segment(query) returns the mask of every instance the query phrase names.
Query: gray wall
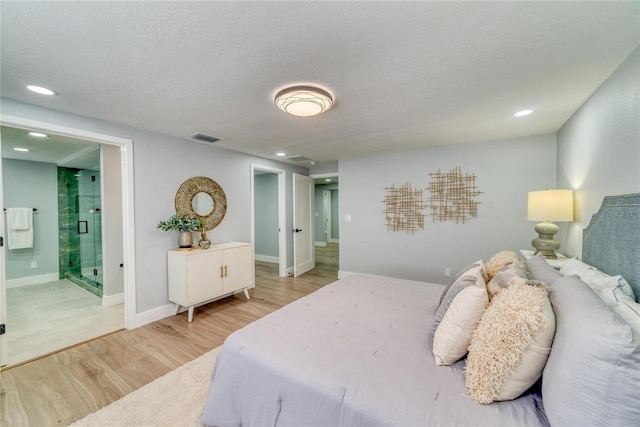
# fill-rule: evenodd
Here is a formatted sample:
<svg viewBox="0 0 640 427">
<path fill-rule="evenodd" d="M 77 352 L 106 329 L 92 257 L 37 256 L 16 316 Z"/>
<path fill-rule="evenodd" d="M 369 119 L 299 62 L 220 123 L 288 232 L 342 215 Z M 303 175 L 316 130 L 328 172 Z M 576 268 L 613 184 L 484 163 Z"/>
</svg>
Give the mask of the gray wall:
<svg viewBox="0 0 640 427">
<path fill-rule="evenodd" d="M 279 257 L 278 206 L 278 175 L 274 173 L 266 173 L 255 176 L 254 180 L 255 238 L 255 252 L 256 256 Z"/>
<path fill-rule="evenodd" d="M 203 144 L 116 124 L 39 107 L 2 98 L 2 114 L 131 139 L 134 141 L 134 187 L 135 197 L 134 210 L 136 249 L 136 314 L 168 305 L 167 270 L 167 251 L 177 246 L 177 232 L 164 232 L 156 229 L 157 222 L 167 219 L 175 212 L 174 206 L 175 192 L 186 179 L 196 176 L 207 176 L 217 181 L 226 193 L 228 207 L 225 218 L 219 226 L 207 234 L 212 242 L 241 241 L 249 242 L 251 237 L 250 206 L 251 163 L 287 170 L 287 200 L 292 200 L 292 172 L 308 176 L 308 169 L 248 155 Z M 293 235 L 288 234 L 288 259 L 291 266 L 293 258 Z M 292 208 L 287 208 L 287 230 L 293 227 Z"/>
<path fill-rule="evenodd" d="M 38 208 L 38 212 L 33 215 L 34 237 L 34 247 L 27 249 L 5 250 L 6 272 L 6 278 L 9 280 L 41 275 L 58 273 L 58 215 L 57 168 L 56 164 L 9 159 L 2 159 L 3 189 L 4 208 L 23 207 Z M 37 268 L 31 269 L 31 261 L 36 261 Z M 7 235 L 5 230 L 5 239 Z"/>
<path fill-rule="evenodd" d="M 486 259 L 500 250 L 517 250 L 529 247 L 531 239 L 535 237 L 534 224 L 526 220 L 527 196 L 528 191 L 554 187 L 556 180 L 556 134 L 548 134 L 504 141 L 448 146 L 412 152 L 391 154 L 341 161 L 339 166 L 340 186 L 340 216 L 343 221 L 346 213 L 352 216 L 352 222 L 342 222 L 340 226 L 340 271 L 396 277 L 445 284 L 444 268 L 451 268 L 452 273 L 478 259 Z M 479 203 L 478 218 L 464 224 L 452 222 L 432 222 L 431 217 L 426 217 L 424 230 L 409 234 L 405 232 L 388 232 L 386 228 L 384 210 L 385 187 L 393 185 L 398 187 L 409 181 L 413 187 L 427 187 L 431 180 L 428 174 L 439 170 L 446 172 L 459 165 L 463 173 L 475 173 L 477 189 L 484 192 L 477 197 Z"/>
<path fill-rule="evenodd" d="M 566 233 L 561 234 L 561 251 L 571 256 L 581 256 L 582 248 L 582 229 L 587 226 L 593 214 L 598 211 L 604 196 L 636 193 L 640 191 L 640 49 L 638 47 L 565 124 L 558 132 L 558 188 L 573 188 L 576 211 L 575 222 L 565 226 Z"/>
<path fill-rule="evenodd" d="M 340 224 L 339 215 L 339 189 L 334 189 L 336 190 L 331 190 L 331 201 L 332 199 L 331 212 L 332 215 L 331 220 L 331 239 L 335 240 L 339 240 L 339 222 Z"/>
<path fill-rule="evenodd" d="M 326 174 L 337 173 L 338 171 L 338 162 L 333 162 L 329 163 L 311 166 L 310 170 L 310 174 L 313 175 Z"/>
</svg>

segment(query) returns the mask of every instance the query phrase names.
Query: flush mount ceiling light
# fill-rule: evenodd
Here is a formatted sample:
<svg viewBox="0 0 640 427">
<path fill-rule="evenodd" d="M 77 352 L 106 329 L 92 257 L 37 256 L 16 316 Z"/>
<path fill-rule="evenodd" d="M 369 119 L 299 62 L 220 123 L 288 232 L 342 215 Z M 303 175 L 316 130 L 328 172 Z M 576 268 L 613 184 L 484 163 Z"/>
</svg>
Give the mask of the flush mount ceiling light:
<svg viewBox="0 0 640 427">
<path fill-rule="evenodd" d="M 43 133 L 37 132 L 29 132 L 29 135 L 34 137 L 41 138 L 45 138 L 49 136 Z"/>
<path fill-rule="evenodd" d="M 316 87 L 308 86 L 293 86 L 282 90 L 276 94 L 274 102 L 277 108 L 291 115 L 302 117 L 308 117 L 320 114 L 331 108 L 333 104 L 333 98 L 331 94 L 325 90 Z"/>
<path fill-rule="evenodd" d="M 16 151 L 24 152 L 28 152 L 31 150 L 24 148 L 18 147 L 14 147 L 16 148 L 12 148 Z"/>
<path fill-rule="evenodd" d="M 33 92 L 44 95 L 50 95 L 48 96 L 56 95 L 58 94 L 54 91 L 47 88 L 42 87 L 33 85 L 28 85 L 27 88 Z"/>
<path fill-rule="evenodd" d="M 529 115 L 534 111 L 530 109 L 525 109 L 527 110 L 522 110 L 517 112 L 512 115 L 516 117 L 521 117 Z"/>
</svg>

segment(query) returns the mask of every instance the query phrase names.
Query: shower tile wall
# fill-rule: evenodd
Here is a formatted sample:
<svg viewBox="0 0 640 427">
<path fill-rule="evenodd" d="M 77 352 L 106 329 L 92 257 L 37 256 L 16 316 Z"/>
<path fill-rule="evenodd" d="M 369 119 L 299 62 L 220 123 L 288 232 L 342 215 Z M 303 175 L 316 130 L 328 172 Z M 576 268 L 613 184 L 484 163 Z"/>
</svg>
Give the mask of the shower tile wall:
<svg viewBox="0 0 640 427">
<path fill-rule="evenodd" d="M 76 175 L 80 171 L 77 169 L 58 167 L 58 199 L 59 221 L 59 265 L 60 279 L 67 277 L 69 273 L 79 277 L 81 273 L 80 244 L 80 239 L 77 233 L 77 222 L 79 219 L 79 214 L 78 181 Z"/>
</svg>

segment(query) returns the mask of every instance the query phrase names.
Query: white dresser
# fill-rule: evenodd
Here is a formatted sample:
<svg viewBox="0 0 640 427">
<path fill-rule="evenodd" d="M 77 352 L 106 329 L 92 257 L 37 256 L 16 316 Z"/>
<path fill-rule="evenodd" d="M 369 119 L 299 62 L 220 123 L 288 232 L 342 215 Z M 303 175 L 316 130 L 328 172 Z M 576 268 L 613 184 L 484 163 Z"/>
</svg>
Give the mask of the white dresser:
<svg viewBox="0 0 640 427">
<path fill-rule="evenodd" d="M 224 297 L 243 290 L 247 299 L 249 299 L 248 289 L 255 287 L 254 258 L 251 243 L 230 242 L 212 245 L 209 249 L 179 250 L 168 251 L 168 270 L 169 300 L 176 304 L 176 315 L 181 307 L 188 307 L 188 322 L 192 321 L 194 307 L 203 303 Z"/>
</svg>

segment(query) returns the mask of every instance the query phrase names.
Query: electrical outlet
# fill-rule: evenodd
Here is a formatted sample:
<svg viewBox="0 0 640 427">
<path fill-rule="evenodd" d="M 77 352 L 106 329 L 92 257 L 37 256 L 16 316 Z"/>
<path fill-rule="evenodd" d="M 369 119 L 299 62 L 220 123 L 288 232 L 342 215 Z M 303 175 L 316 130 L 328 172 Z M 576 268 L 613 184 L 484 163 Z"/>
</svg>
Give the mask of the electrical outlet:
<svg viewBox="0 0 640 427">
<path fill-rule="evenodd" d="M 451 273 L 450 268 L 445 268 L 444 273 L 445 277 L 450 277 L 451 275 Z"/>
<path fill-rule="evenodd" d="M 30 265 L 31 267 L 31 269 L 36 269 L 37 267 L 37 263 L 36 261 L 32 261 Z"/>
</svg>

